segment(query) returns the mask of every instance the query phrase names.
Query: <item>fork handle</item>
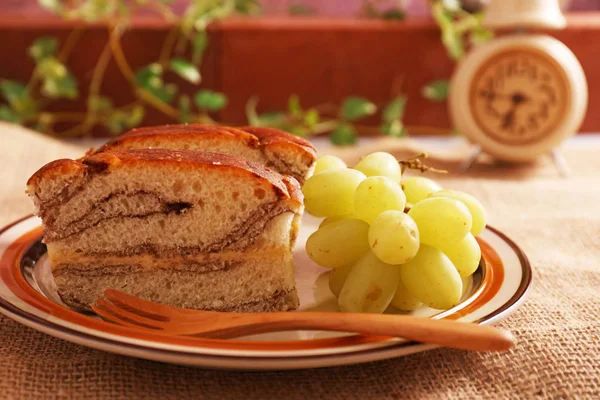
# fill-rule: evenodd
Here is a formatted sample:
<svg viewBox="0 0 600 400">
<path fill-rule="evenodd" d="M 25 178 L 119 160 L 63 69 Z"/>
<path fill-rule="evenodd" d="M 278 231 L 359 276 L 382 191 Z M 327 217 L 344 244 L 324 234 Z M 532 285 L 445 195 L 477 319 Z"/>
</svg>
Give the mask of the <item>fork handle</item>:
<svg viewBox="0 0 600 400">
<path fill-rule="evenodd" d="M 436 320 L 411 316 L 399 315 L 343 313 L 301 312 L 273 313 L 255 314 L 256 318 L 251 328 L 247 325 L 255 333 L 261 332 L 302 329 L 309 330 L 324 330 L 356 333 L 383 336 L 401 337 L 406 339 L 458 349 L 480 351 L 505 351 L 511 348 L 515 342 L 514 336 L 508 331 L 493 327 L 450 320 Z"/>
</svg>

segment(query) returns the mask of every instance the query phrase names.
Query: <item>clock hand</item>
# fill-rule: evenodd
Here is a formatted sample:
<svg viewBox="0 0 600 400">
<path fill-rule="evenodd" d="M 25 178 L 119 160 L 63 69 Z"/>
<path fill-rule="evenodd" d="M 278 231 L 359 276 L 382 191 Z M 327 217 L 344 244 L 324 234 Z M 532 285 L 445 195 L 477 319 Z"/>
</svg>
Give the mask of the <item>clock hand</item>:
<svg viewBox="0 0 600 400">
<path fill-rule="evenodd" d="M 480 90 L 480 95 L 485 98 L 489 101 L 498 98 L 503 98 L 509 100 L 515 104 L 520 104 L 531 100 L 526 96 L 518 92 L 510 94 L 500 93 L 496 92 L 492 90 Z"/>
<path fill-rule="evenodd" d="M 515 110 L 514 108 L 510 110 L 509 111 L 509 112 L 505 114 L 502 120 L 501 127 L 504 130 L 508 130 L 508 129 L 513 127 L 514 123 L 514 118 Z"/>
</svg>

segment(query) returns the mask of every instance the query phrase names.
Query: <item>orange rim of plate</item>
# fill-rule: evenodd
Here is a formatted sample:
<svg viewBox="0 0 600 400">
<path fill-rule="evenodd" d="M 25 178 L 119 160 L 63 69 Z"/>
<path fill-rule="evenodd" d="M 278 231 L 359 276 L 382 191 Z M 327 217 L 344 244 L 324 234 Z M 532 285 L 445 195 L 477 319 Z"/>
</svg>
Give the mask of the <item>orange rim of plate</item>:
<svg viewBox="0 0 600 400">
<path fill-rule="evenodd" d="M 216 349 L 258 351 L 290 351 L 340 348 L 388 341 L 397 343 L 396 338 L 368 335 L 355 335 L 321 339 L 282 341 L 262 341 L 218 339 L 176 336 L 157 333 L 148 330 L 124 327 L 82 314 L 53 302 L 37 291 L 25 280 L 21 270 L 21 261 L 24 255 L 42 236 L 42 228 L 38 227 L 21 236 L 7 247 L 0 261 L 0 276 L 8 288 L 21 300 L 33 307 L 59 319 L 103 333 L 121 336 L 128 338 L 172 345 L 177 345 Z M 483 275 L 481 284 L 471 296 L 453 308 L 439 313 L 431 317 L 437 319 L 458 319 L 480 308 L 497 294 L 504 281 L 504 266 L 498 253 L 486 242 L 478 238 L 482 250 L 483 264 Z M 518 290 L 503 306 L 474 323 L 482 323 L 512 307 L 525 293 L 530 285 L 531 277 L 529 264 L 523 252 L 509 239 L 497 230 L 487 227 L 510 245 L 516 252 L 521 262 L 524 275 Z M 0 298 L 0 306 L 10 312 L 48 327 L 99 340 L 107 340 L 113 343 L 132 345 L 132 344 L 104 338 L 100 336 L 86 333 L 48 321 L 21 309 Z M 0 234 L 30 217 L 30 215 L 0 230 Z M 404 342 L 405 345 L 413 345 L 417 342 Z"/>
</svg>

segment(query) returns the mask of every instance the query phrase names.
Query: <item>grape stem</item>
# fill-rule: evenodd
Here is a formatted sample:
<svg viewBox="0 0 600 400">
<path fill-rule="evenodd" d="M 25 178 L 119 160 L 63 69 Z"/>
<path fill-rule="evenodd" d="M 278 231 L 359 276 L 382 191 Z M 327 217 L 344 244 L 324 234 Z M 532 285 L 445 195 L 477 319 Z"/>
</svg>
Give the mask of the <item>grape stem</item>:
<svg viewBox="0 0 600 400">
<path fill-rule="evenodd" d="M 442 173 L 446 173 L 449 171 L 437 169 L 426 165 L 422 163 L 421 159 L 428 159 L 428 154 L 424 152 L 423 153 L 413 156 L 407 159 L 399 162 L 401 169 L 403 175 L 406 169 L 413 169 L 418 170 L 421 172 L 431 172 Z"/>
</svg>

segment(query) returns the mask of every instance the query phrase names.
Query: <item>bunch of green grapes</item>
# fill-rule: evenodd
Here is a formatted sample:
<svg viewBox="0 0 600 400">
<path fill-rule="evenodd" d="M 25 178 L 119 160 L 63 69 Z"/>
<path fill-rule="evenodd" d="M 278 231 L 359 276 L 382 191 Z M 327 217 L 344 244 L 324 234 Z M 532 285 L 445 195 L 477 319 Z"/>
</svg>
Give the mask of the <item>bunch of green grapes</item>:
<svg viewBox="0 0 600 400">
<path fill-rule="evenodd" d="M 481 251 L 475 237 L 485 229 L 486 213 L 480 202 L 468 193 L 444 189 L 433 180 L 422 177 L 402 178 L 402 170 L 399 163 L 390 153 L 378 152 L 364 157 L 352 168 L 348 168 L 342 160 L 333 156 L 324 156 L 317 161 L 314 175 L 305 182 L 303 189 L 306 210 L 314 216 L 325 217 L 318 229 L 307 239 L 306 250 L 311 259 L 321 266 L 333 269 L 329 277 L 329 285 L 342 311 L 382 313 L 391 305 L 400 310 L 411 311 L 424 304 L 435 309 L 447 309 L 457 304 L 462 294 L 463 280 L 474 273 L 480 261 Z"/>
</svg>

